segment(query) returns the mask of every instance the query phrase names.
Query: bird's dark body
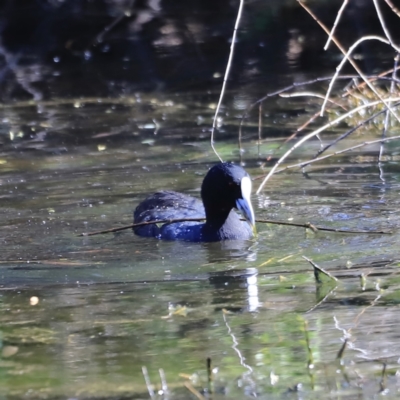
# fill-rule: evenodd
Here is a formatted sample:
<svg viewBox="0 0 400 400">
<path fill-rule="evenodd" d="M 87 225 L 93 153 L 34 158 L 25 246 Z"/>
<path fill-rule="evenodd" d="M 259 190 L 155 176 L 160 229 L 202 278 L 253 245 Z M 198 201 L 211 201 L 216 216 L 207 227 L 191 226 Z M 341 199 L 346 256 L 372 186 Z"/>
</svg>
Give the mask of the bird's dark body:
<svg viewBox="0 0 400 400">
<path fill-rule="evenodd" d="M 155 193 L 144 200 L 134 211 L 134 222 L 146 222 L 154 220 L 165 220 L 181 218 L 204 218 L 205 214 L 204 207 L 201 201 L 193 197 L 180 193 L 172 191 L 161 191 Z M 171 237 L 171 229 L 181 229 L 186 226 L 199 226 L 203 224 L 196 222 L 185 222 L 181 223 L 164 224 L 160 227 L 155 224 L 145 225 L 134 229 L 135 233 L 141 236 L 153 237 L 169 239 L 174 239 Z"/>
<path fill-rule="evenodd" d="M 203 203 L 198 199 L 188 195 L 172 191 L 162 191 L 154 193 L 137 206 L 134 212 L 134 223 L 162 220 L 190 218 L 207 218 L 206 222 L 188 222 L 166 223 L 160 226 L 152 224 L 134 228 L 134 232 L 138 235 L 168 240 L 180 240 L 194 242 L 207 242 L 225 240 L 250 239 L 253 235 L 253 231 L 247 222 L 241 221 L 237 213 L 233 209 L 236 203 L 228 195 L 235 190 L 238 182 L 233 183 L 234 179 L 229 178 L 225 186 L 226 174 L 232 170 L 241 173 L 237 176 L 239 180 L 248 174 L 240 167 L 225 163 L 218 166 L 228 166 L 219 169 L 217 179 L 213 175 L 213 169 L 207 174 L 202 186 L 202 197 Z"/>
</svg>

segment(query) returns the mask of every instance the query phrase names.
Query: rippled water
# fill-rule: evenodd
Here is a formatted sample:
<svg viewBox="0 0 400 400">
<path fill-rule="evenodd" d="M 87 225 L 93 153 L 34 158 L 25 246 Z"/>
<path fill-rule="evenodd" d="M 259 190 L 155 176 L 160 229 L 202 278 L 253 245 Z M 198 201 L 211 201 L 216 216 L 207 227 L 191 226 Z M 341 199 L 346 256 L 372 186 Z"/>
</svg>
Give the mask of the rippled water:
<svg viewBox="0 0 400 400">
<path fill-rule="evenodd" d="M 3 140 L 1 184 L 1 343 L 0 378 L 3 393 L 12 398 L 148 398 L 148 378 L 161 397 L 178 399 L 199 396 L 196 391 L 213 391 L 213 398 L 240 398 L 257 395 L 262 398 L 319 397 L 327 390 L 349 396 L 371 396 L 381 390 L 382 364 L 387 364 L 384 385 L 394 397 L 399 387 L 396 376 L 398 353 L 398 249 L 399 169 L 395 147 L 387 148 L 393 157 L 383 164 L 384 180 L 379 178 L 375 148 L 310 168 L 307 177 L 298 172 L 276 175 L 262 194 L 253 196 L 257 217 L 354 230 L 393 230 L 393 235 L 314 233 L 303 228 L 258 224 L 258 235 L 253 241 L 201 244 L 166 242 L 134 236 L 131 231 L 81 238 L 77 234 L 131 223 L 134 206 L 149 193 L 158 189 L 169 188 L 198 196 L 202 178 L 215 159 L 209 149 L 207 122 L 213 112 L 203 100 L 194 114 L 195 125 L 184 118 L 187 109 L 195 108 L 196 98 L 166 99 L 154 106 L 150 98 L 142 97 L 140 106 L 132 99 L 119 100 L 119 105 L 98 101 L 62 104 L 44 104 L 53 119 L 44 118 L 31 106 L 22 104 L 19 108 L 3 108 Z M 267 141 L 257 149 L 255 128 L 248 128 L 243 159 L 252 177 L 264 173 L 258 165 L 281 141 Z M 238 160 L 237 131 L 228 125 L 216 142 L 225 159 Z M 315 284 L 312 267 L 302 256 L 308 257 L 340 279 L 340 283 Z M 317 142 L 291 159 L 307 159 L 319 147 Z M 58 128 L 40 137 L 41 118 Z M 207 382 L 206 358 L 210 358 L 214 380 Z M 340 362 L 336 359 L 344 339 L 349 340 Z M 267 118 L 266 125 L 275 123 Z"/>
<path fill-rule="evenodd" d="M 31 14 L 9 6 L 12 18 L 0 33 L 1 84 L 0 133 L 0 399 L 238 399 L 258 397 L 262 399 L 397 398 L 400 389 L 399 302 L 399 205 L 400 171 L 398 141 L 385 144 L 384 162 L 378 163 L 379 145 L 371 146 L 325 160 L 302 171 L 292 170 L 273 176 L 262 193 L 252 198 L 257 218 L 276 220 L 370 233 L 316 232 L 309 228 L 257 223 L 258 235 L 251 241 L 204 243 L 166 242 L 135 236 L 131 230 L 92 236 L 78 235 L 131 224 L 134 207 L 151 192 L 166 188 L 199 197 L 202 178 L 217 159 L 210 147 L 210 130 L 223 75 L 237 5 L 201 1 L 188 6 L 145 1 L 131 16 L 123 2 L 107 2 L 102 12 L 99 6 L 66 9 L 66 2 L 42 2 Z M 258 184 L 279 156 L 292 145 L 283 142 L 318 109 L 310 98 L 268 98 L 261 107 L 262 130 L 259 134 L 260 109 L 255 106 L 244 123 L 241 150 L 238 145 L 238 127 L 244 113 L 256 99 L 289 84 L 332 73 L 336 64 L 335 53 L 319 56 L 326 38 L 317 37 L 308 20 L 289 2 L 249 2 L 246 7 L 237 45 L 234 66 L 218 122 L 215 144 L 223 159 L 242 163 Z M 354 21 L 354 9 L 367 20 L 377 16 L 361 1 L 343 16 L 341 33 L 350 42 L 363 33 Z M 373 70 L 375 65 L 392 67 L 393 54 L 374 51 L 356 54 L 362 68 Z M 381 135 L 373 124 L 336 145 L 333 152 Z M 321 146 L 316 139 L 292 153 L 287 164 L 310 159 Z M 313 4 L 318 15 L 334 15 L 342 1 Z M 338 281 L 320 273 L 318 284 L 309 258 Z M 324 144 L 347 127 L 343 125 L 322 137 Z M 388 134 L 399 135 L 394 123 Z M 25 27 L 26 15 L 33 17 Z"/>
</svg>

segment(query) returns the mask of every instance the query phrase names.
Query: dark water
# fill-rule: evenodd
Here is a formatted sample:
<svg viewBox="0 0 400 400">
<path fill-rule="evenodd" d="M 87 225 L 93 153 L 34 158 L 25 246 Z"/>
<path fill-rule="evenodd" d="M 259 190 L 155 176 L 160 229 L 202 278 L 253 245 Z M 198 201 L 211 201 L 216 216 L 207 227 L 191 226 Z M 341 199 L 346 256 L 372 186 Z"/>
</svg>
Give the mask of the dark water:
<svg viewBox="0 0 400 400">
<path fill-rule="evenodd" d="M 167 242 L 133 236 L 131 229 L 115 234 L 82 237 L 78 234 L 131 224 L 133 208 L 150 192 L 168 188 L 198 196 L 202 179 L 216 159 L 209 145 L 210 129 L 221 81 L 213 77 L 226 58 L 205 63 L 211 70 L 191 79 L 200 83 L 192 85 L 169 65 L 148 91 L 125 76 L 116 87 L 96 55 L 89 66 L 80 58 L 78 64 L 39 60 L 44 68 L 33 91 L 27 90 L 28 70 L 19 64 L 22 78 L 0 106 L 0 199 L 0 399 L 128 399 L 153 397 L 163 399 L 241 399 L 249 397 L 268 399 L 341 397 L 346 398 L 398 397 L 399 345 L 399 204 L 400 170 L 397 141 L 385 146 L 385 159 L 378 168 L 378 144 L 309 167 L 306 175 L 297 170 L 275 175 L 261 194 L 252 196 L 257 218 L 306 223 L 339 229 L 371 231 L 366 233 L 337 233 L 259 223 L 257 237 L 251 241 L 202 244 Z M 263 79 L 262 59 L 256 55 L 253 65 L 244 50 L 243 67 L 249 79 L 237 79 L 229 88 L 216 138 L 216 147 L 225 160 L 242 161 L 252 177 L 264 176 L 277 157 L 290 147 L 281 140 L 291 134 L 317 106 L 306 99 L 272 99 L 264 104 L 262 140 L 258 141 L 258 110 L 251 112 L 243 131 L 243 148 L 240 152 L 237 143 L 239 121 L 246 108 L 259 97 L 300 78 L 306 80 L 316 75 L 282 51 L 279 61 L 288 68 Z M 314 140 L 291 155 L 288 164 L 310 159 L 321 145 Z M 104 87 L 95 92 L 93 81 L 82 87 L 82 75 L 74 76 L 76 70 L 92 73 L 98 67 Z M 301 256 L 306 256 L 339 279 L 337 283 L 324 276 L 317 286 L 312 266 Z M 344 148 L 378 136 L 377 130 L 371 130 L 362 137 L 351 137 L 336 148 Z M 157 36 L 167 14 L 173 21 L 180 20 L 170 9 L 165 8 L 151 34 Z M 180 58 L 161 41 L 158 48 L 169 60 Z M 46 81 L 48 71 L 54 75 L 53 64 L 60 64 L 60 80 Z M 11 46 L 3 36 L 8 51 L 17 55 L 18 45 Z M 236 4 L 222 17 L 231 22 Z M 247 39 L 257 33 L 246 21 Z M 252 13 L 262 9 L 258 1 L 250 3 Z M 211 382 L 207 374 L 206 359 L 211 358 Z M 196 21 L 201 25 L 208 21 L 204 14 Z M 31 101 L 37 89 L 42 101 Z M 272 18 L 279 8 L 264 11 Z M 220 37 L 211 28 L 206 37 Z M 124 48 L 123 43 L 115 41 L 116 51 Z M 372 233 L 381 230 L 393 232 L 387 235 Z M 231 33 L 231 25 L 221 30 Z M 329 141 L 337 132 L 323 138 Z M 399 134 L 395 126 L 390 134 Z"/>
</svg>

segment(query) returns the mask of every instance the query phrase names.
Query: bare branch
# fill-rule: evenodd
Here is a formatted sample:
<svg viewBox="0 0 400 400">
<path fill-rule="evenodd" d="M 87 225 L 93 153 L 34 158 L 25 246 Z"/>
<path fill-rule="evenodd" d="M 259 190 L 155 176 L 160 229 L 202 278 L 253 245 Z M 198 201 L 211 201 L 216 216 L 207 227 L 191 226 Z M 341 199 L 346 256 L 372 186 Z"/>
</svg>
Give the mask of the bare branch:
<svg viewBox="0 0 400 400">
<path fill-rule="evenodd" d="M 214 132 L 216 127 L 217 119 L 222 102 L 226 87 L 227 82 L 229 75 L 232 63 L 237 32 L 239 25 L 242 13 L 244 2 L 244 0 L 240 0 L 240 4 L 234 29 L 230 48 L 230 52 L 227 64 L 222 87 L 219 99 L 214 116 L 212 128 L 210 142 L 211 140 L 211 147 L 218 158 L 221 162 L 223 161 L 214 146 Z"/>
</svg>

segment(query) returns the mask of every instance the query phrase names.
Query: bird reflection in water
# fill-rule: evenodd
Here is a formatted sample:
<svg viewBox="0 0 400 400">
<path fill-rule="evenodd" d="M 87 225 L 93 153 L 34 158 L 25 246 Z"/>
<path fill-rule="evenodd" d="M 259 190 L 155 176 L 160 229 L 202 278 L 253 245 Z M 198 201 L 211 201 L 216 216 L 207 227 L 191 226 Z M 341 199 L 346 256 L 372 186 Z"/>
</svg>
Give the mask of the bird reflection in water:
<svg viewBox="0 0 400 400">
<path fill-rule="evenodd" d="M 209 281 L 217 289 L 213 295 L 213 303 L 221 306 L 220 307 L 232 312 L 256 312 L 260 304 L 258 294 L 258 283 L 257 276 L 258 272 L 256 268 L 248 268 L 244 269 L 235 269 L 213 273 L 209 273 Z"/>
</svg>

